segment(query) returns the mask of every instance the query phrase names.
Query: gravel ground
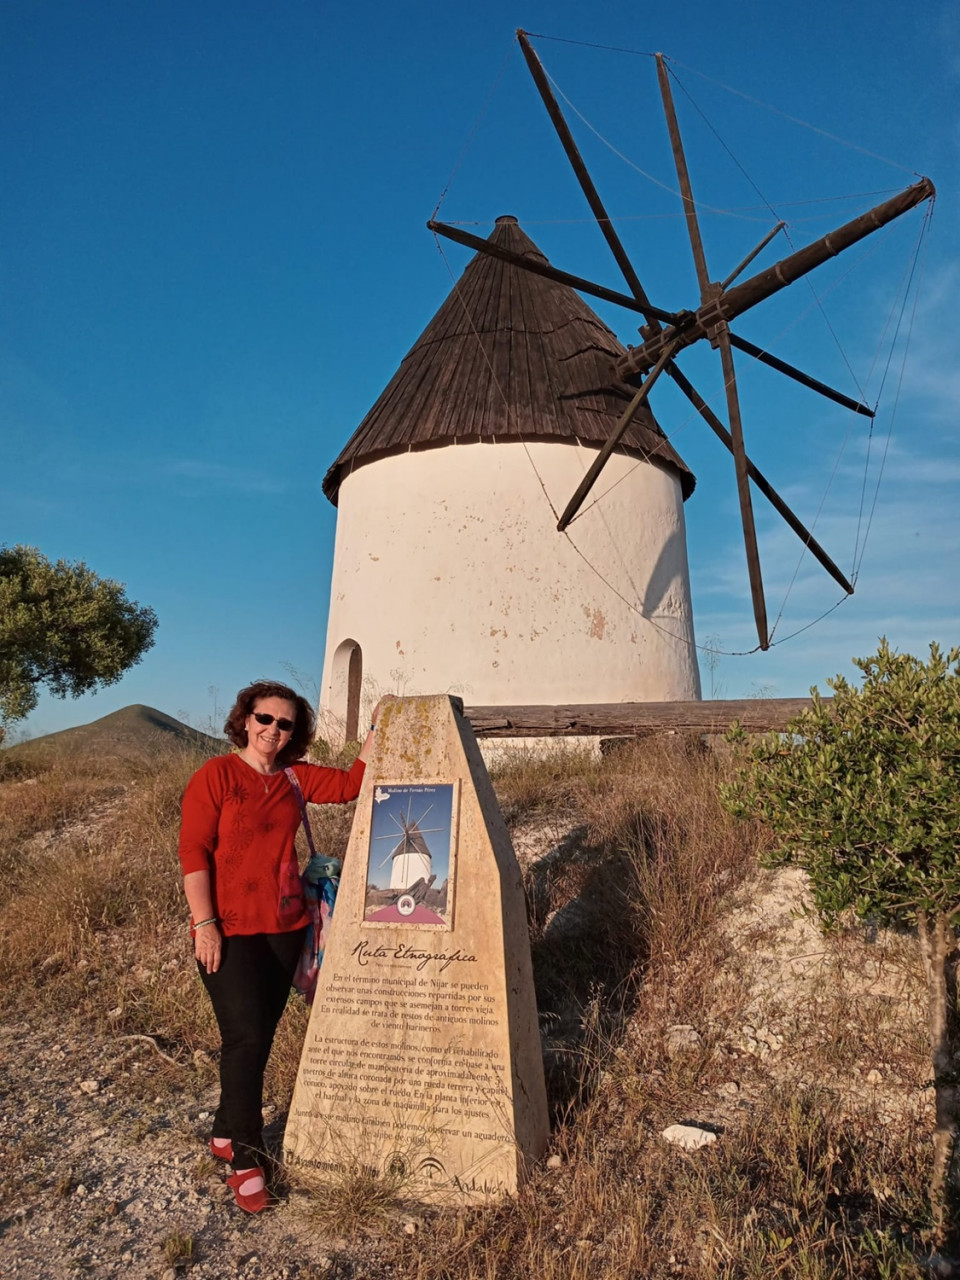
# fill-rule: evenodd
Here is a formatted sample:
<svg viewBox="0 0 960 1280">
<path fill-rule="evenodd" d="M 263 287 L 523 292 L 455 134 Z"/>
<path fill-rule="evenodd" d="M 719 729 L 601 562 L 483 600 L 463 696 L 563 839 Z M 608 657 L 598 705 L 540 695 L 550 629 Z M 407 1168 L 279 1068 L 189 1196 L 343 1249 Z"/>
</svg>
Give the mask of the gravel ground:
<svg viewBox="0 0 960 1280">
<path fill-rule="evenodd" d="M 305 1196 L 285 1194 L 274 1209 L 252 1217 L 239 1210 L 223 1180 L 227 1169 L 206 1155 L 206 1142 L 217 1091 L 210 1071 L 189 1073 L 195 1084 L 182 1085 L 183 1071 L 171 1072 L 151 1043 L 141 1040 L 75 1038 L 62 1026 L 21 1022 L 0 1025 L 0 1276 L 45 1280 L 127 1276 L 173 1280 L 188 1267 L 191 1280 L 232 1277 L 268 1280 L 369 1280 L 390 1274 L 342 1241 L 320 1240 L 309 1219 Z M 268 1141 L 279 1142 L 282 1127 L 276 1119 L 267 1131 Z"/>
</svg>

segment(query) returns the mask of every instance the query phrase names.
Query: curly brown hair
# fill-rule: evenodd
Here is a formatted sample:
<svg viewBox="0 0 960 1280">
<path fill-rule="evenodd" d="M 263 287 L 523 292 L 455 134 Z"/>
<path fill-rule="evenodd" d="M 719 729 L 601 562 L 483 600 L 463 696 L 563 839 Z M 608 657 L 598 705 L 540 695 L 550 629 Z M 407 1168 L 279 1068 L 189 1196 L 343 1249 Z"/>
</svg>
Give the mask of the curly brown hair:
<svg viewBox="0 0 960 1280">
<path fill-rule="evenodd" d="M 224 733 L 237 748 L 244 749 L 248 743 L 246 719 L 254 711 L 257 701 L 275 696 L 293 703 L 295 707 L 295 726 L 289 741 L 277 755 L 276 762 L 284 766 L 301 759 L 313 738 L 315 729 L 315 715 L 307 700 L 287 686 L 278 682 L 261 680 L 241 689 L 224 725 Z"/>
</svg>

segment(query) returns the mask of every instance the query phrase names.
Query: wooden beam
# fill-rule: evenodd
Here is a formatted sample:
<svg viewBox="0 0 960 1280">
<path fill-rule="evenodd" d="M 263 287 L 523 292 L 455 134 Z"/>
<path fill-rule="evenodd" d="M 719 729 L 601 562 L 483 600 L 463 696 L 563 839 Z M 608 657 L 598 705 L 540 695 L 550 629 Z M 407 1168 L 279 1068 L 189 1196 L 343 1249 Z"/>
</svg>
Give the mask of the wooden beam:
<svg viewBox="0 0 960 1280">
<path fill-rule="evenodd" d="M 684 314 L 692 317 L 692 313 L 669 312 L 652 306 L 649 302 L 640 303 L 633 297 L 594 283 L 576 275 L 561 270 L 549 264 L 507 249 L 483 238 L 446 223 L 429 220 L 426 225 L 429 230 L 464 246 L 498 259 L 527 271 L 568 286 L 578 291 L 627 308 L 645 317 L 649 316 L 669 324 L 681 324 Z"/>
<path fill-rule="evenodd" d="M 495 738 L 573 736 L 644 736 L 661 733 L 723 733 L 737 720 L 750 732 L 782 731 L 794 717 L 812 706 L 811 698 L 720 700 L 568 705 L 483 706 L 466 707 L 465 711 L 478 737 Z M 833 698 L 824 698 L 820 701 L 829 706 Z"/>
<path fill-rule="evenodd" d="M 723 322 L 708 334 L 720 351 L 723 371 L 741 519 L 755 621 L 761 651 L 769 648 L 768 626 L 762 576 L 749 481 L 748 464 L 744 445 L 741 414 L 728 326 Z M 656 55 L 658 78 L 700 292 L 701 309 L 720 293 L 720 286 L 710 280 L 701 233 L 667 68 L 662 53 Z M 662 360 L 654 368 L 662 368 Z"/>
<path fill-rule="evenodd" d="M 693 323 L 684 325 L 679 346 L 685 347 L 704 337 L 721 321 L 730 321 L 888 223 L 935 195 L 934 184 L 927 178 L 922 178 L 919 182 L 744 282 L 723 293 L 697 311 Z M 656 362 L 665 343 L 676 337 L 677 333 L 668 328 L 650 337 L 640 346 L 632 348 L 617 364 L 617 375 L 626 381 L 632 373 L 641 373 Z"/>
<path fill-rule="evenodd" d="M 848 594 L 854 594 L 854 587 L 819 543 L 748 457 L 746 461 L 748 474 L 755 484 L 818 561 Z M 698 411 L 711 429 L 729 451 L 733 454 L 733 443 L 729 432 L 707 403 L 699 394 L 675 363 L 671 361 L 666 370 L 678 387 Z"/>
<path fill-rule="evenodd" d="M 563 532 L 575 516 L 596 481 L 609 458 L 647 398 L 669 359 L 672 349 L 668 347 L 625 409 L 613 430 L 588 469 L 557 523 L 557 531 Z"/>
<path fill-rule="evenodd" d="M 642 307 L 651 329 L 656 333 L 660 326 L 643 288 L 592 180 L 550 85 L 545 72 L 524 31 L 518 28 L 516 35 L 529 70 L 588 203 L 629 288 Z"/>
<path fill-rule="evenodd" d="M 739 504 L 753 608 L 760 649 L 766 651 L 769 647 L 768 624 L 757 538 L 750 491 L 749 462 L 745 450 L 735 370 L 727 325 L 717 326 L 715 337 L 720 350 L 727 402 L 732 453 L 734 460 Z"/>
<path fill-rule="evenodd" d="M 875 411 L 865 404 L 854 400 L 819 380 L 807 374 L 752 343 L 730 332 L 729 336 L 732 346 L 780 372 L 831 400 L 857 413 L 871 418 L 875 418 Z"/>
<path fill-rule="evenodd" d="M 706 302 L 710 291 L 710 280 L 686 161 L 667 70 L 663 55 L 657 52 L 656 59 L 658 80 L 680 188 L 687 228 L 693 254 L 702 303 Z"/>
<path fill-rule="evenodd" d="M 764 237 L 758 244 L 733 270 L 720 284 L 720 291 L 725 291 L 742 272 L 760 253 L 785 226 L 787 222 L 780 220 Z"/>
</svg>

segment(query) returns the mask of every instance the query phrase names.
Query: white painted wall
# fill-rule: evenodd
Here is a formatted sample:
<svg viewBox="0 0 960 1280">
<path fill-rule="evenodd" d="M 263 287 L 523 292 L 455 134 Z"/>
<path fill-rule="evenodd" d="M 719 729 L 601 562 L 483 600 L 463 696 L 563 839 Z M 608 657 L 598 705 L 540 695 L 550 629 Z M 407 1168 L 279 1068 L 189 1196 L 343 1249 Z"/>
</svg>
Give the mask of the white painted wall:
<svg viewBox="0 0 960 1280">
<path fill-rule="evenodd" d="M 340 490 L 321 710 L 345 717 L 345 663 L 353 642 L 362 652 L 364 700 L 368 705 L 381 693 L 457 693 L 469 704 L 545 704 L 687 699 L 699 698 L 680 481 L 666 469 L 614 453 L 568 537 L 556 532 L 556 521 L 597 451 L 571 443 L 468 442 L 401 454 L 363 464 L 344 478 Z"/>
</svg>

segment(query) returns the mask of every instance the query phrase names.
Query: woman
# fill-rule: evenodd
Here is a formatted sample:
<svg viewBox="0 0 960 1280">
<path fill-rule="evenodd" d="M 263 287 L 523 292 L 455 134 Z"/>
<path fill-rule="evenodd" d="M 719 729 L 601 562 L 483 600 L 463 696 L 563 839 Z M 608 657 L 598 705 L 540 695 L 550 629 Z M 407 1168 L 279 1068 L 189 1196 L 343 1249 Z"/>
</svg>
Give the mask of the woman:
<svg viewBox="0 0 960 1280">
<path fill-rule="evenodd" d="M 225 732 L 238 751 L 209 760 L 191 778 L 184 793 L 179 850 L 198 971 L 211 999 L 221 1036 L 220 1102 L 213 1124 L 210 1148 L 214 1156 L 232 1163 L 235 1171 L 228 1181 L 241 1208 L 254 1214 L 270 1203 L 263 1168 L 262 1119 L 263 1077 L 277 1025 L 285 1006 L 309 920 L 296 875 L 295 839 L 301 815 L 293 784 L 283 771 L 291 766 L 307 802 L 344 803 L 357 797 L 372 741 L 373 725 L 350 771 L 298 763 L 312 737 L 315 717 L 307 701 L 283 684 L 261 681 L 241 690 L 225 724 Z"/>
</svg>

